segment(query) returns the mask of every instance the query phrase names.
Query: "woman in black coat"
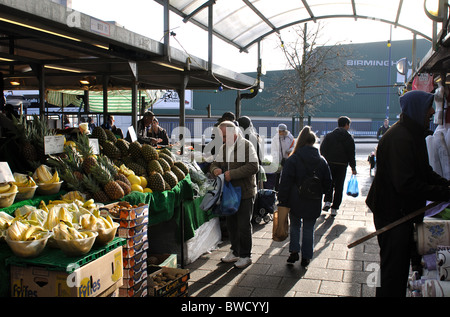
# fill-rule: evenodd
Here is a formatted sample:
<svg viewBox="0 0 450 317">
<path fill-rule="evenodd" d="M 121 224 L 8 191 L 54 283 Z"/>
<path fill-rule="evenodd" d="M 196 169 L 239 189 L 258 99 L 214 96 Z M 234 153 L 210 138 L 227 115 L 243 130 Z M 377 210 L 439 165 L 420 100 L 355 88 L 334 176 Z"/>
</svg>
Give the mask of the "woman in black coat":
<svg viewBox="0 0 450 317">
<path fill-rule="evenodd" d="M 299 260 L 299 253 L 301 250 L 302 258 L 301 265 L 305 267 L 308 265 L 313 256 L 314 234 L 314 228 L 316 220 L 321 215 L 322 198 L 313 200 L 299 197 L 298 188 L 307 177 L 315 170 L 317 175 L 321 181 L 323 194 L 331 187 L 331 174 L 327 162 L 319 153 L 318 149 L 314 147 L 316 140 L 316 136 L 311 130 L 309 126 L 305 126 L 300 133 L 294 150 L 290 155 L 283 168 L 278 195 L 279 206 L 290 207 L 289 220 L 290 218 L 290 244 L 289 249 L 291 254 L 286 262 L 293 263 Z M 302 244 L 300 247 L 300 232 L 302 228 Z"/>
</svg>

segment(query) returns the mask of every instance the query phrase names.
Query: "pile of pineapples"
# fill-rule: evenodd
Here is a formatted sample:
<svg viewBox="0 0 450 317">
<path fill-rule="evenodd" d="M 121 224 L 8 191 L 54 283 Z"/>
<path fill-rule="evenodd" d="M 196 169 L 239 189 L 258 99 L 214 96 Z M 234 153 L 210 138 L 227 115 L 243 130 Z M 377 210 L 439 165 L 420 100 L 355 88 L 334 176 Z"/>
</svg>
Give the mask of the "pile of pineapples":
<svg viewBox="0 0 450 317">
<path fill-rule="evenodd" d="M 73 146 L 64 146 L 64 155 L 50 158 L 48 163 L 56 168 L 69 189 L 86 193 L 96 201 L 101 202 L 117 201 L 132 191 L 132 185 L 126 171 L 130 171 L 140 177 L 145 179 L 147 186 L 152 191 L 163 191 L 171 189 L 189 173 L 188 167 L 182 161 L 176 161 L 170 150 L 166 148 L 159 151 L 150 145 L 137 142 L 129 142 L 123 139 L 118 139 L 110 130 L 106 130 L 100 127 L 95 127 L 91 137 L 99 140 L 101 155 L 94 155 L 87 135 L 79 135 Z"/>
</svg>

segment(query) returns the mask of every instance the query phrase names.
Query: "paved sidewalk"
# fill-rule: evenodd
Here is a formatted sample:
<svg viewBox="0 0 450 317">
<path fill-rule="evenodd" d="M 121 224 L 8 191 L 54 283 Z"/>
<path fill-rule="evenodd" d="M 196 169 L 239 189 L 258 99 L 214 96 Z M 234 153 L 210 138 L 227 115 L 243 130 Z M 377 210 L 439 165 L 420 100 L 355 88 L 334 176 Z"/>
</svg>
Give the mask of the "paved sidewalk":
<svg viewBox="0 0 450 317">
<path fill-rule="evenodd" d="M 228 253 L 230 246 L 228 241 L 223 241 L 219 248 L 201 257 L 185 267 L 191 270 L 189 285 L 189 295 L 195 297 L 333 297 L 338 296 L 361 297 L 374 297 L 376 288 L 370 286 L 379 263 L 378 246 L 376 238 L 371 239 L 349 250 L 347 245 L 368 234 L 375 231 L 372 215 L 365 204 L 365 201 L 372 179 L 369 173 L 368 161 L 358 160 L 357 165 L 360 195 L 356 198 L 345 195 L 337 216 L 332 218 L 328 212 L 323 212 L 316 222 L 314 256 L 307 270 L 302 268 L 299 261 L 292 265 L 287 265 L 286 261 L 289 255 L 289 238 L 282 242 L 272 241 L 272 222 L 260 225 L 254 225 L 253 234 L 252 264 L 244 269 L 235 269 L 232 264 L 221 263 L 220 258 Z M 350 177 L 350 168 L 346 176 Z"/>
</svg>

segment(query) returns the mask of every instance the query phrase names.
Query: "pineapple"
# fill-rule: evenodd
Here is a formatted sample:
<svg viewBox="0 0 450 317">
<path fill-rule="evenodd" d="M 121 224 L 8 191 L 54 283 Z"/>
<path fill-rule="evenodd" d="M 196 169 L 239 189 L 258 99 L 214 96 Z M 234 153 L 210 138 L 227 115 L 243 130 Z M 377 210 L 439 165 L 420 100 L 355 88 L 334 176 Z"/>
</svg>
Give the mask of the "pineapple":
<svg viewBox="0 0 450 317">
<path fill-rule="evenodd" d="M 129 143 L 129 152 L 132 158 L 134 159 L 138 159 L 142 158 L 142 148 L 141 144 L 137 141 L 136 141 Z"/>
<path fill-rule="evenodd" d="M 92 132 L 92 137 L 98 139 L 100 145 L 101 145 L 107 140 L 107 136 L 104 129 L 102 127 L 98 126 L 94 128 Z"/>
<path fill-rule="evenodd" d="M 88 194 L 97 202 L 106 203 L 110 201 L 110 199 L 100 186 L 92 175 L 84 175 L 83 178 L 82 183 Z"/>
<path fill-rule="evenodd" d="M 141 148 L 143 158 L 144 158 L 146 162 L 151 162 L 149 161 L 157 160 L 159 157 L 158 153 L 154 147 L 148 144 L 143 144 Z"/>
<path fill-rule="evenodd" d="M 122 181 L 126 185 L 131 188 L 131 184 L 128 179 L 124 174 L 119 173 L 118 169 L 114 163 L 107 157 L 101 154 L 98 158 L 98 162 L 105 166 L 108 170 L 113 178 L 117 181 Z M 124 187 L 121 184 L 122 188 Z"/>
<path fill-rule="evenodd" d="M 98 164 L 92 167 L 91 172 L 96 180 L 102 185 L 105 192 L 111 200 L 117 200 L 124 197 L 124 192 L 122 188 L 113 178 L 111 174 L 105 166 L 101 164 Z"/>
<path fill-rule="evenodd" d="M 153 191 L 157 191 L 161 192 L 165 190 L 165 181 L 161 174 L 157 173 L 154 173 L 148 177 L 148 187 Z"/>
<path fill-rule="evenodd" d="M 93 151 L 89 143 L 89 139 L 87 135 L 82 134 L 78 134 L 78 137 L 76 142 L 75 143 L 78 150 L 82 158 L 82 165 L 81 165 L 83 170 L 86 174 L 90 174 L 91 172 L 92 167 L 98 165 L 97 160 L 93 153 Z"/>
<path fill-rule="evenodd" d="M 121 152 L 118 147 L 116 147 L 114 143 L 111 141 L 108 140 L 104 142 L 102 146 L 103 148 L 103 154 L 112 159 L 116 159 L 120 158 L 121 154 Z M 105 130 L 108 131 L 110 130 Z"/>
<path fill-rule="evenodd" d="M 118 139 L 116 143 L 115 144 L 119 149 L 121 153 L 121 156 L 124 157 L 128 156 L 129 152 L 129 145 L 130 143 L 124 139 Z"/>
</svg>

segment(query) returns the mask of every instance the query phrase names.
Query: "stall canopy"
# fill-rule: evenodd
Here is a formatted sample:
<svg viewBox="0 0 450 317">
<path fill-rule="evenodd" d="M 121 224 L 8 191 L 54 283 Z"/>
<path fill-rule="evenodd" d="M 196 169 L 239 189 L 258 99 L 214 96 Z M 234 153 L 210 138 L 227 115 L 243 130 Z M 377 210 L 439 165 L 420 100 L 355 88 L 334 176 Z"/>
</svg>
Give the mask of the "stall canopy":
<svg viewBox="0 0 450 317">
<path fill-rule="evenodd" d="M 101 90 L 130 89 L 136 83 L 139 89 L 178 89 L 182 87 L 186 89 L 216 89 L 221 85 L 244 89 L 256 85 L 256 79 L 215 65 L 209 68 L 208 62 L 171 47 L 167 47 L 162 43 L 130 31 L 113 23 L 108 23 L 76 11 L 69 10 L 65 7 L 49 0 L 0 0 L 0 74 L 3 78 L 3 90 L 29 89 L 39 89 L 43 86 L 47 89 L 77 89 Z M 84 85 L 79 82 L 83 79 L 90 83 Z"/>
<path fill-rule="evenodd" d="M 424 12 L 424 0 L 418 0 L 313 0 L 285 0 L 279 1 L 267 0 L 170 0 L 170 9 L 182 17 L 185 22 L 191 22 L 206 30 L 209 26 L 209 6 L 212 6 L 213 18 L 212 33 L 240 50 L 245 51 L 254 44 L 271 34 L 280 32 L 284 28 L 297 24 L 324 19 L 346 18 L 355 19 L 366 19 L 391 24 L 397 27 L 406 29 L 419 36 L 431 40 L 432 32 L 432 22 Z M 154 0 L 164 6 L 165 0 Z"/>
</svg>

